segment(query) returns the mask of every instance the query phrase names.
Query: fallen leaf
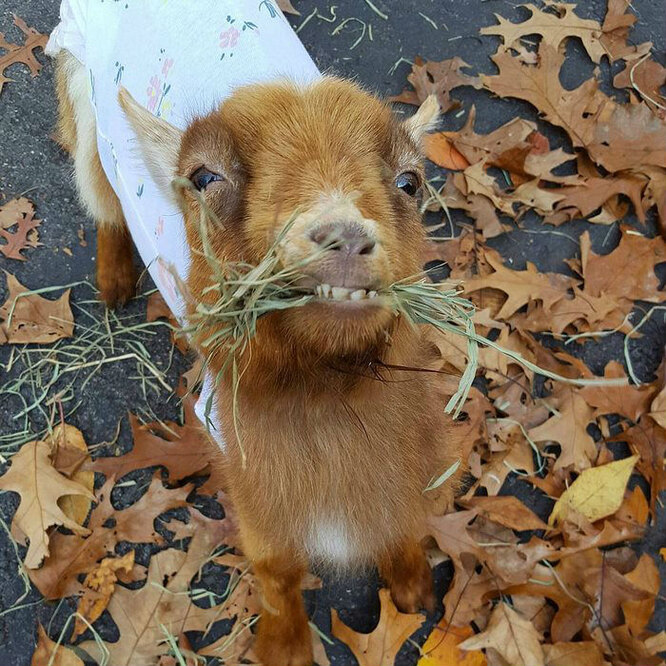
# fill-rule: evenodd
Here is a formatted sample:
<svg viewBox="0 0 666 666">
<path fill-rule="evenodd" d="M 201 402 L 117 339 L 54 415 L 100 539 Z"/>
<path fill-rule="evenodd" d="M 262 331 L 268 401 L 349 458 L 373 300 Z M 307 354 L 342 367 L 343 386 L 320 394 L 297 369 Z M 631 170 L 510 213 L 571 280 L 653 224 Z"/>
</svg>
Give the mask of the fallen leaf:
<svg viewBox="0 0 666 666">
<path fill-rule="evenodd" d="M 466 159 L 453 145 L 444 133 L 432 133 L 426 135 L 424 139 L 424 145 L 426 157 L 439 166 L 451 170 L 462 170 L 468 167 L 469 163 Z"/>
<path fill-rule="evenodd" d="M 5 83 L 12 81 L 5 76 L 5 70 L 15 63 L 22 63 L 28 66 L 32 77 L 37 76 L 40 71 L 42 66 L 36 58 L 33 51 L 38 48 L 44 48 L 48 40 L 48 36 L 39 33 L 33 28 L 28 27 L 24 20 L 14 15 L 14 24 L 23 32 L 25 36 L 23 44 L 17 44 L 8 42 L 5 38 L 3 33 L 0 33 L 0 48 L 7 52 L 0 56 L 0 93 L 1 93 Z"/>
<path fill-rule="evenodd" d="M 51 449 L 51 457 L 55 468 L 64 474 L 70 479 L 82 485 L 92 494 L 94 487 L 94 473 L 80 468 L 80 466 L 90 459 L 86 443 L 81 432 L 76 428 L 68 424 L 58 424 L 46 440 Z M 80 525 L 83 525 L 91 506 L 91 498 L 78 495 L 66 495 L 59 500 L 59 505 L 65 514 Z M 79 465 L 68 472 L 63 467 L 62 459 L 69 457 L 70 452 L 79 461 Z"/>
<path fill-rule="evenodd" d="M 51 640 L 44 629 L 41 623 L 38 623 L 37 632 L 37 641 L 31 662 L 31 666 L 84 666 L 84 662 L 70 649 Z"/>
<path fill-rule="evenodd" d="M 21 197 L 11 201 L 0 207 L 0 238 L 4 238 L 5 243 L 0 245 L 0 252 L 8 258 L 25 261 L 26 257 L 20 252 L 27 248 L 34 248 L 42 245 L 38 241 L 38 233 L 36 229 L 40 226 L 41 220 L 34 218 L 34 206 L 28 199 Z"/>
<path fill-rule="evenodd" d="M 0 489 L 13 491 L 20 495 L 20 502 L 12 522 L 12 528 L 18 528 L 30 541 L 24 564 L 27 569 L 34 569 L 40 565 L 45 556 L 49 556 L 49 539 L 48 528 L 53 525 L 62 525 L 79 534 L 88 534 L 90 531 L 68 517 L 59 507 L 58 502 L 61 497 L 69 495 L 80 495 L 94 500 L 92 493 L 85 487 L 59 473 L 51 464 L 49 445 L 44 442 L 35 441 L 24 444 L 12 458 L 11 468 L 0 478 Z"/>
<path fill-rule="evenodd" d="M 117 626 L 121 637 L 117 642 L 105 642 L 109 660 L 114 666 L 147 666 L 154 663 L 160 655 L 168 653 L 169 647 L 165 642 L 167 632 L 177 637 L 187 631 L 204 629 L 220 616 L 220 607 L 205 608 L 195 605 L 189 593 L 190 582 L 216 546 L 223 540 L 226 529 L 223 521 L 210 521 L 217 523 L 217 528 L 211 525 L 195 532 L 187 552 L 173 549 L 164 550 L 151 557 L 146 584 L 139 589 L 133 590 L 117 586 L 107 608 Z M 89 639 L 80 646 L 91 654 L 95 654 L 99 651 L 96 642 Z"/>
<path fill-rule="evenodd" d="M 580 475 L 562 495 L 555 504 L 549 519 L 549 525 L 553 525 L 569 518 L 571 513 L 583 515 L 590 523 L 615 513 L 621 506 L 627 484 L 635 465 L 638 460 L 638 456 L 632 456 L 627 458 L 593 468 L 583 470 Z"/>
<path fill-rule="evenodd" d="M 575 280 L 567 276 L 555 273 L 540 273 L 533 264 L 528 261 L 526 270 L 512 270 L 503 264 L 499 255 L 495 251 L 486 253 L 486 260 L 494 270 L 492 274 L 482 277 L 474 277 L 465 281 L 463 285 L 466 294 L 489 287 L 506 292 L 507 298 L 499 311 L 495 316 L 505 320 L 512 316 L 518 309 L 535 300 L 541 300 L 547 309 L 558 301 L 566 297 L 568 289 L 576 284 Z"/>
<path fill-rule="evenodd" d="M 104 558 L 94 570 L 88 573 L 83 583 L 85 591 L 78 602 L 74 629 L 72 639 L 76 638 L 84 632 L 90 624 L 95 622 L 106 608 L 115 589 L 115 584 L 118 579 L 117 572 L 122 569 L 129 574 L 134 564 L 135 551 L 131 550 L 121 557 Z"/>
<path fill-rule="evenodd" d="M 540 642 L 540 637 L 530 622 L 522 617 L 506 603 L 499 603 L 492 612 L 488 625 L 483 632 L 464 641 L 460 645 L 461 649 L 470 650 L 486 648 L 491 648 L 495 650 L 509 663 L 513 666 L 545 666 L 544 655 Z"/>
<path fill-rule="evenodd" d="M 436 95 L 439 103 L 441 112 L 444 113 L 459 106 L 459 102 L 452 100 L 449 93 L 452 89 L 464 85 L 468 85 L 478 89 L 481 85 L 480 78 L 464 74 L 461 70 L 468 66 L 461 58 L 457 57 L 439 62 L 425 61 L 421 58 L 417 57 L 407 78 L 415 91 L 405 90 L 399 95 L 389 98 L 392 102 L 401 102 L 418 106 L 431 94 Z"/>
<path fill-rule="evenodd" d="M 359 666 L 393 666 L 396 655 L 403 644 L 425 621 L 425 617 L 420 614 L 410 614 L 400 613 L 392 602 L 389 589 L 380 589 L 379 596 L 381 609 L 378 625 L 372 632 L 366 634 L 355 632 L 342 622 L 339 618 L 336 610 L 332 609 L 332 634 L 349 646 L 358 661 Z"/>
<path fill-rule="evenodd" d="M 464 501 L 463 505 L 477 510 L 494 522 L 517 531 L 547 529 L 547 525 L 519 499 L 513 496 L 502 496 L 490 497 L 476 496 L 468 500 Z"/>
<path fill-rule="evenodd" d="M 555 464 L 554 470 L 566 468 L 573 466 L 575 470 L 583 470 L 589 467 L 596 454 L 596 445 L 594 439 L 587 431 L 587 427 L 593 419 L 593 410 L 581 396 L 570 387 L 565 387 L 561 393 L 561 401 L 557 407 L 558 412 L 544 423 L 528 431 L 529 437 L 536 442 L 545 442 L 550 441 L 559 443 L 562 451 Z"/>
<path fill-rule="evenodd" d="M 475 666 L 486 666 L 487 662 L 484 653 L 480 651 L 462 651 L 458 645 L 474 633 L 470 626 L 460 627 L 451 626 L 443 618 L 434 628 L 421 649 L 421 656 L 417 666 Z"/>
<path fill-rule="evenodd" d="M 605 661 L 603 652 L 595 642 L 591 641 L 568 642 L 567 643 L 561 642 L 550 645 L 546 643 L 543 647 L 545 658 L 545 666 L 610 666 L 609 662 Z"/>
<path fill-rule="evenodd" d="M 74 325 L 73 316 L 69 303 L 70 289 L 66 290 L 61 297 L 54 301 L 48 300 L 35 293 L 25 293 L 29 291 L 10 273 L 6 273 L 9 293 L 6 301 L 0 308 L 0 328 L 7 342 L 13 344 L 34 343 L 49 344 L 61 338 L 73 336 Z"/>
</svg>

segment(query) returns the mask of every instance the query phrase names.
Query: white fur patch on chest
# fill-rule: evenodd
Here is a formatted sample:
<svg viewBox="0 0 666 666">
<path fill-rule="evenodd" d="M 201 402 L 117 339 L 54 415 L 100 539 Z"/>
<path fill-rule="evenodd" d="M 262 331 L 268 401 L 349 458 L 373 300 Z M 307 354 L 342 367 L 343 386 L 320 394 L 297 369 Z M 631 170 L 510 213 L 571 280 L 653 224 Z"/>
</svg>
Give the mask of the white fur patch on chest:
<svg viewBox="0 0 666 666">
<path fill-rule="evenodd" d="M 306 547 L 311 558 L 321 562 L 341 565 L 350 562 L 357 555 L 355 546 L 347 528 L 342 520 L 337 519 L 319 519 L 310 529 L 306 543 Z"/>
</svg>

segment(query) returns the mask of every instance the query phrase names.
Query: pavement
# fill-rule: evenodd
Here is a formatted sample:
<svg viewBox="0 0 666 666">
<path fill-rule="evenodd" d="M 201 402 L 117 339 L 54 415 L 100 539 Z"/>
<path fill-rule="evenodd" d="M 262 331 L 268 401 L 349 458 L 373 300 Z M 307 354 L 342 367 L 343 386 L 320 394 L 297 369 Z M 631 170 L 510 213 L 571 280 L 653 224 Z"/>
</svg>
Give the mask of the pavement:
<svg viewBox="0 0 666 666">
<path fill-rule="evenodd" d="M 494 37 L 479 38 L 479 28 L 494 23 L 494 11 L 514 20 L 525 14 L 518 3 L 496 0 L 373 0 L 377 8 L 389 17 L 385 21 L 363 0 L 337 0 L 336 21 L 330 23 L 313 16 L 298 34 L 321 69 L 354 79 L 381 96 L 401 92 L 410 66 L 399 58 L 413 59 L 416 54 L 435 61 L 460 55 L 476 72 L 494 73 L 489 57 L 498 45 Z M 44 55 L 37 56 L 45 66 L 39 76 L 32 80 L 24 67 L 15 64 L 7 72 L 15 80 L 6 85 L 0 97 L 0 200 L 24 194 L 33 201 L 42 224 L 39 235 L 43 246 L 30 251 L 26 263 L 0 258 L 0 267 L 11 271 L 29 288 L 95 281 L 95 232 L 76 200 L 69 161 L 51 138 L 56 116 L 52 65 Z M 82 430 L 87 442 L 112 442 L 120 450 L 130 446 L 127 418 L 128 409 L 146 408 L 165 419 L 178 416 L 178 403 L 159 390 L 145 395 L 131 364 L 111 364 L 101 370 L 77 398 L 81 403 L 70 421 Z M 13 544 L 0 523 L 0 666 L 26 666 L 30 664 L 38 619 L 55 635 L 73 610 L 73 602 L 47 603 L 32 589 L 18 610 L 2 615 L 23 593 Z M 306 593 L 311 617 L 326 632 L 330 627 L 330 608 L 337 608 L 342 620 L 358 631 L 370 631 L 378 620 L 377 576 L 372 573 L 349 580 L 326 580 L 323 590 Z M 533 261 L 542 271 L 569 272 L 563 260 L 574 255 L 578 245 L 528 217 L 524 224 L 526 231 L 516 230 L 490 242 L 518 269 Z M 12 23 L 13 12 L 41 32 L 49 33 L 58 20 L 58 0 L 0 0 L 0 29 L 11 42 L 22 36 Z M 519 114 L 535 119 L 529 106 L 517 101 L 492 101 L 484 91 L 460 89 L 454 93 L 467 111 L 473 103 L 477 109 L 477 132 L 488 132 Z M 633 34 L 633 42 L 653 41 L 661 64 L 666 64 L 665 0 L 633 0 L 632 5 L 640 20 Z M 634 348 L 639 376 L 649 379 L 660 361 L 666 336 L 665 324 L 654 321 L 644 328 L 646 335 Z M 166 328 L 150 338 L 147 346 L 155 364 L 164 370 L 173 384 L 188 361 L 172 353 Z M 576 220 L 558 229 L 575 239 L 588 228 L 596 251 L 606 253 L 616 245 L 619 231 Z M 599 373 L 609 359 L 622 359 L 621 336 L 612 336 L 600 344 L 585 345 L 583 356 L 592 369 Z M 579 44 L 572 43 L 565 85 L 574 85 L 591 74 L 592 68 Z M 666 541 L 666 511 L 660 510 L 657 522 L 637 549 L 654 555 Z M 15 431 L 19 401 L 0 403 L 0 435 Z M 332 17 L 331 8 L 320 0 L 294 0 L 302 15 L 291 20 L 296 27 L 318 6 L 321 15 Z M 88 302 L 93 292 L 83 283 L 73 288 L 72 301 L 101 317 L 102 307 Z M 334 666 L 352 666 L 355 662 L 348 649 L 336 641 L 328 653 Z M 603 18 L 606 4 L 603 0 L 580 1 L 578 12 L 585 17 Z M 17 505 L 16 495 L 0 495 L 0 516 L 8 525 Z M 448 585 L 452 571 L 448 563 L 438 565 L 434 574 L 440 598 Z M 407 646 L 399 653 L 396 666 L 413 666 L 419 660 L 417 647 Z M 146 299 L 137 299 L 124 308 L 123 315 L 143 320 Z M 666 627 L 664 586 L 652 624 L 655 629 Z M 554 146 L 567 145 L 564 134 L 539 122 L 540 130 L 549 136 Z M 458 129 L 466 119 L 449 113 L 443 120 L 443 129 Z M 372 26 L 372 40 L 360 21 L 350 21 L 335 35 L 330 34 L 343 18 L 353 17 Z M 102 634 L 111 641 L 118 636 L 107 615 Z M 0 346 L 0 363 L 6 365 L 11 349 Z M 437 618 L 428 620 L 421 633 L 424 638 Z M 140 554 L 146 564 L 150 548 Z M 666 567 L 661 563 L 662 579 L 666 579 Z"/>
</svg>

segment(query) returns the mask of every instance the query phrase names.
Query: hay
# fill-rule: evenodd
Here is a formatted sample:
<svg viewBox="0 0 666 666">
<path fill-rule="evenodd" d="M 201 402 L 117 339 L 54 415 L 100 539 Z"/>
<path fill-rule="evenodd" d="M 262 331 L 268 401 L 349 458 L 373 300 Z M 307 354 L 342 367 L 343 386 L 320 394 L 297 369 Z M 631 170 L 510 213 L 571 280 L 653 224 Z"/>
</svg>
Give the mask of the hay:
<svg viewBox="0 0 666 666">
<path fill-rule="evenodd" d="M 214 254 L 209 241 L 210 229 L 224 226 L 189 180 L 180 177 L 172 182 L 175 193 L 182 199 L 184 189 L 189 190 L 198 201 L 200 208 L 199 226 L 204 256 L 212 270 L 211 283 L 203 291 L 204 298 L 211 298 L 212 303 L 195 302 L 181 281 L 181 288 L 192 309 L 185 332 L 196 339 L 205 356 L 222 355 L 224 360 L 216 378 L 216 386 L 230 371 L 232 380 L 234 426 L 244 461 L 236 398 L 242 376 L 238 364 L 239 356 L 250 349 L 250 342 L 256 333 L 259 318 L 271 312 L 302 307 L 316 300 L 315 290 L 297 286 L 304 267 L 319 256 L 323 250 L 292 266 L 281 266 L 276 250 L 296 217 L 297 211 L 287 222 L 260 263 L 255 266 L 243 262 L 222 261 Z M 452 283 L 431 283 L 421 274 L 395 283 L 378 293 L 395 313 L 415 325 L 430 325 L 443 332 L 449 332 L 467 338 L 467 364 L 456 391 L 445 406 L 445 413 L 459 414 L 467 398 L 477 371 L 479 345 L 491 347 L 529 370 L 555 380 L 579 386 L 598 385 L 611 386 L 626 385 L 627 379 L 570 379 L 539 367 L 512 350 L 503 347 L 476 332 L 473 320 L 475 305 L 461 295 L 461 287 Z M 205 410 L 207 422 L 212 409 L 212 393 Z"/>
</svg>

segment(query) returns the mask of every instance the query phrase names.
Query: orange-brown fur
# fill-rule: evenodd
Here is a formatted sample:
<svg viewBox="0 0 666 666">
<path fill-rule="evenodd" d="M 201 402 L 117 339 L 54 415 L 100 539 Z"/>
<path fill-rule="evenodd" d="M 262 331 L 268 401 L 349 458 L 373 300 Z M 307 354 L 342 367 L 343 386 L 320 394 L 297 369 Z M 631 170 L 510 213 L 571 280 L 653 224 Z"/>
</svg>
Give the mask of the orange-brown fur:
<svg viewBox="0 0 666 666">
<path fill-rule="evenodd" d="M 422 492 L 432 475 L 441 473 L 458 459 L 458 446 L 446 440 L 449 427 L 436 375 L 388 367 L 420 368 L 429 363 L 432 352 L 419 330 L 381 306 L 342 316 L 329 305 L 316 302 L 301 308 L 263 316 L 249 351 L 239 361 L 243 373 L 237 399 L 242 442 L 238 442 L 232 414 L 233 394 L 228 376 L 216 393 L 227 444 L 224 465 L 229 491 L 237 511 L 244 548 L 261 583 L 265 609 L 259 624 L 256 650 L 264 666 L 307 666 L 312 660 L 308 624 L 300 593 L 300 581 L 308 566 L 308 541 L 318 527 L 343 536 L 346 567 L 375 562 L 391 589 L 395 603 L 405 612 L 434 606 L 430 572 L 420 545 L 428 495 Z M 194 122 L 182 135 L 174 175 L 188 176 L 201 165 L 226 173 L 224 185 L 206 192 L 206 199 L 224 225 L 211 230 L 210 237 L 215 254 L 222 259 L 259 262 L 290 215 L 313 207 L 324 192 L 333 190 L 351 196 L 362 216 L 375 221 L 380 247 L 373 269 L 384 286 L 419 272 L 423 232 L 416 202 L 394 188 L 394 176 L 403 168 L 421 170 L 418 142 L 384 105 L 349 82 L 327 79 L 304 91 L 285 84 L 254 86 L 238 91 L 215 112 Z M 195 298 L 204 299 L 202 291 L 210 282 L 210 269 L 201 252 L 198 203 L 188 192 L 183 210 L 194 259 L 187 284 Z M 103 255 L 123 267 L 130 249 L 104 234 L 98 242 L 116 248 Z M 151 122 L 126 99 L 122 103 L 137 131 Z M 308 241 L 292 232 L 287 251 L 306 254 Z M 440 501 L 452 503 L 453 483 L 436 491 Z M 214 355 L 207 360 L 214 375 L 220 370 L 223 359 Z"/>
</svg>

